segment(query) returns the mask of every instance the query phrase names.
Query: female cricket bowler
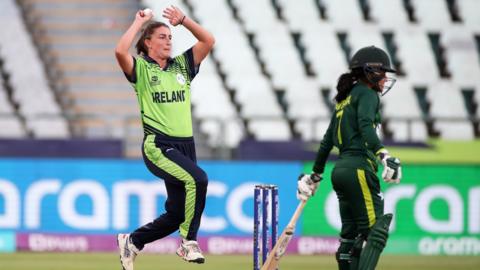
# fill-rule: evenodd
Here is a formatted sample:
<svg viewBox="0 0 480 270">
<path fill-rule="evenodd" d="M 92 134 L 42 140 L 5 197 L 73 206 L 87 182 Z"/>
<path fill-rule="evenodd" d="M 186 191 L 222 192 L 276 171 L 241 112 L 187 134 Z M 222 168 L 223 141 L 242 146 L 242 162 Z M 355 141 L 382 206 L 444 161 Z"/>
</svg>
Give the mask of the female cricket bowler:
<svg viewBox="0 0 480 270">
<path fill-rule="evenodd" d="M 142 10 L 138 11 L 132 24 L 119 40 L 115 50 L 115 55 L 119 65 L 135 90 L 141 112 L 144 134 L 142 153 L 145 164 L 152 174 L 164 180 L 168 196 L 165 205 L 166 212 L 153 221 L 139 228 L 130 234 L 119 234 L 117 239 L 122 267 L 126 270 L 132 270 L 135 258 L 144 245 L 169 235 L 178 230 L 182 238 L 182 242 L 176 253 L 187 262 L 204 263 L 205 259 L 196 240 L 202 214 L 205 204 L 208 181 L 207 175 L 197 164 L 192 128 L 190 90 L 190 84 L 198 72 L 200 63 L 208 54 L 214 45 L 215 39 L 208 31 L 187 16 L 178 7 L 172 6 L 163 10 L 163 17 L 167 19 L 172 26 L 182 25 L 193 34 L 198 41 L 181 55 L 171 58 L 172 38 L 169 26 L 160 22 L 147 23 L 152 19 L 153 13 Z M 136 45 L 138 56 L 134 57 L 128 52 L 136 35 L 144 25 L 146 25 Z"/>
<path fill-rule="evenodd" d="M 322 178 L 326 161 L 333 146 L 337 147 L 339 151 L 339 158 L 334 167 L 331 178 L 333 187 L 338 197 L 342 226 L 340 234 L 340 245 L 336 254 L 339 270 L 363 269 L 374 269 L 388 238 L 388 230 L 393 214 L 384 214 L 384 203 L 379 180 L 376 175 L 377 169 L 376 157 L 380 160 L 384 167 L 382 174 L 383 180 L 389 183 L 399 183 L 401 178 L 401 170 L 399 158 L 391 157 L 380 141 L 376 131 L 380 126 L 380 95 L 386 93 L 394 84 L 395 80 L 386 76 L 386 72 L 396 72 L 391 68 L 389 56 L 382 50 L 373 46 L 360 49 L 355 53 L 349 64 L 350 72 L 341 75 L 338 80 L 335 110 L 333 114 L 328 128 L 320 145 L 314 165 L 312 174 L 303 176 L 299 179 L 297 197 L 304 200 L 308 199 L 316 190 L 318 181 Z"/>
</svg>

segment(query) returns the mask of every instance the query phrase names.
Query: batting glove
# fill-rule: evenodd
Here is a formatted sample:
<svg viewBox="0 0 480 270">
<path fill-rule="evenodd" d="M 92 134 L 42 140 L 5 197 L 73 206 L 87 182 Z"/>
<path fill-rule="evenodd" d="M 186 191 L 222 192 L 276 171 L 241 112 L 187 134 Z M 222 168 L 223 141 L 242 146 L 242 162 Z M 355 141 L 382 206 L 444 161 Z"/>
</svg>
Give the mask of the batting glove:
<svg viewBox="0 0 480 270">
<path fill-rule="evenodd" d="M 298 177 L 297 190 L 297 199 L 306 201 L 307 200 L 312 196 L 314 195 L 318 187 L 319 183 L 322 179 L 322 174 L 313 173 L 311 174 L 302 174 Z"/>
<path fill-rule="evenodd" d="M 384 168 L 382 173 L 382 177 L 385 182 L 390 183 L 392 183 L 399 184 L 402 176 L 400 159 L 393 157 L 389 155 L 388 151 L 385 150 L 379 153 L 379 157 Z"/>
</svg>

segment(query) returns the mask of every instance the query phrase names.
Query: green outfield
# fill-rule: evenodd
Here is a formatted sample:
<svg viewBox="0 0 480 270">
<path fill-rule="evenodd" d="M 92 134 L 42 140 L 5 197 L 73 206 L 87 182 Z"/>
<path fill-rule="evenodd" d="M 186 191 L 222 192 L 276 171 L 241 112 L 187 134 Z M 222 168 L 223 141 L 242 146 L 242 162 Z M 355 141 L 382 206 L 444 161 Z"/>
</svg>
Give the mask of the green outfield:
<svg viewBox="0 0 480 270">
<path fill-rule="evenodd" d="M 395 156 L 400 158 L 405 163 L 412 163 L 419 164 L 423 163 L 432 164 L 480 164 L 480 140 L 464 141 L 457 141 L 435 140 L 433 139 L 428 141 L 429 148 L 403 147 L 387 147 L 390 153 Z"/>
<path fill-rule="evenodd" d="M 1 269 L 10 270 L 29 270 L 33 269 L 38 270 L 120 270 L 117 254 L 111 253 L 14 253 L 12 254 L 0 254 Z M 175 270 L 193 269 L 238 270 L 245 270 L 252 269 L 251 262 L 251 257 L 246 255 L 240 256 L 207 256 L 207 263 L 203 265 L 197 265 L 185 263 L 174 255 L 161 255 L 143 254 L 138 257 L 134 270 L 160 270 L 164 269 Z M 480 269 L 480 257 L 469 256 L 459 257 L 435 256 L 428 257 L 424 256 L 390 256 L 383 257 L 377 269 L 402 270 L 426 270 L 430 269 L 435 270 L 452 270 L 450 269 L 475 270 Z M 323 270 L 336 269 L 336 265 L 333 256 L 295 256 L 287 255 L 282 259 L 281 270 L 308 270 L 319 269 Z"/>
</svg>

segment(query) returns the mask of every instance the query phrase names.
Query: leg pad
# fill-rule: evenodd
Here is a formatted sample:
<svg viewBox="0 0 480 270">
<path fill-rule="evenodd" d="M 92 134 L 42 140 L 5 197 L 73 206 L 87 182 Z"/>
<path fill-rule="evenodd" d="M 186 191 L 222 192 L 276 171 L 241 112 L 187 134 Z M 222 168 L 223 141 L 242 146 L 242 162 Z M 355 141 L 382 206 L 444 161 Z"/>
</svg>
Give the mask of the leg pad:
<svg viewBox="0 0 480 270">
<path fill-rule="evenodd" d="M 376 223 L 372 227 L 368 236 L 366 244 L 361 253 L 359 263 L 358 270 L 371 270 L 375 269 L 379 259 L 381 253 L 386 245 L 387 240 L 389 232 L 389 228 L 393 215 L 391 214 L 386 214 L 379 218 L 378 218 Z"/>
</svg>

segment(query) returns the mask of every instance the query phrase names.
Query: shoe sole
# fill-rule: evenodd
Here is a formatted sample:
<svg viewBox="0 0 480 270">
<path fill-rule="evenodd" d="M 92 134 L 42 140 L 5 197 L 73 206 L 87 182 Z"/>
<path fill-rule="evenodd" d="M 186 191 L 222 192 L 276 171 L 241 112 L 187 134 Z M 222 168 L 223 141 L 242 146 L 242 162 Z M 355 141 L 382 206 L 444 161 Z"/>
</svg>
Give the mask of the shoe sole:
<svg viewBox="0 0 480 270">
<path fill-rule="evenodd" d="M 194 260 L 190 260 L 187 262 L 193 263 L 202 264 L 206 261 L 205 260 L 204 258 L 198 258 Z"/>
<path fill-rule="evenodd" d="M 199 258 L 192 260 L 188 260 L 184 258 L 182 254 L 179 254 L 179 252 L 176 252 L 176 255 L 183 259 L 185 261 L 191 263 L 203 264 L 205 262 L 205 258 Z"/>
<path fill-rule="evenodd" d="M 191 263 L 203 264 L 205 261 L 205 259 L 203 258 L 198 258 L 193 260 L 189 260 L 182 258 L 184 261 Z"/>
</svg>

